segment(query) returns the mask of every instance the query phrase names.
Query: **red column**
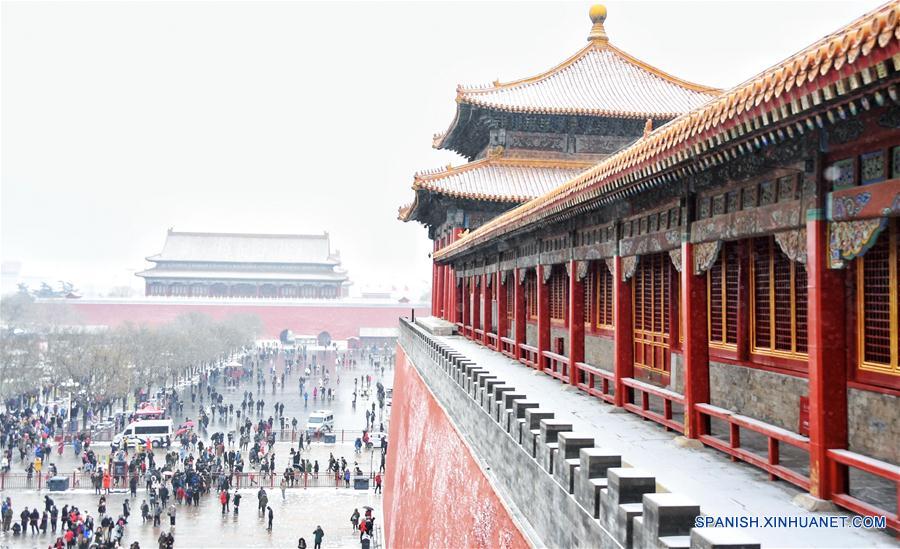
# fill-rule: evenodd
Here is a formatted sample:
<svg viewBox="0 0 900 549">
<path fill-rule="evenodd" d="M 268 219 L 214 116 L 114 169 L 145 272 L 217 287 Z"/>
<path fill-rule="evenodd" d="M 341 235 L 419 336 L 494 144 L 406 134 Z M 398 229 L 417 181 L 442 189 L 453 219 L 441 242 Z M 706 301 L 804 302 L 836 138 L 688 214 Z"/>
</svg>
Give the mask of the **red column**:
<svg viewBox="0 0 900 549">
<path fill-rule="evenodd" d="M 464 328 L 465 335 L 468 335 L 468 330 L 471 325 L 471 309 L 470 286 L 470 277 L 462 277 L 462 321 Z"/>
<path fill-rule="evenodd" d="M 681 268 L 681 294 L 682 298 L 681 311 L 682 318 L 681 323 L 685 330 L 683 351 L 684 369 L 684 437 L 695 438 L 706 432 L 704 424 L 693 407 L 698 403 L 708 403 L 710 394 L 707 307 L 707 290 L 706 275 L 694 275 L 693 244 L 689 242 L 683 242 L 681 246 L 682 263 Z"/>
<path fill-rule="evenodd" d="M 439 317 L 443 317 L 443 314 L 445 306 L 443 288 L 444 278 L 444 272 L 447 266 L 441 265 L 437 265 L 436 282 L 436 286 L 433 290 L 433 295 L 436 296 L 436 305 L 435 316 Z"/>
<path fill-rule="evenodd" d="M 492 288 L 488 283 L 493 274 L 484 274 L 482 277 L 482 293 L 484 297 L 484 321 L 483 326 L 484 330 L 483 343 L 486 346 L 490 346 L 491 342 L 488 336 L 492 329 Z"/>
<path fill-rule="evenodd" d="M 516 267 L 512 282 L 514 285 L 514 355 L 517 361 L 521 358 L 521 349 L 520 345 L 526 341 L 526 315 L 527 317 L 524 280 L 526 272 Z"/>
<path fill-rule="evenodd" d="M 453 273 L 453 269 L 449 264 L 444 267 L 444 320 L 454 321 L 456 317 L 453 316 L 453 292 L 456 286 L 454 286 Z"/>
<path fill-rule="evenodd" d="M 577 385 L 579 381 L 579 377 L 575 368 L 575 362 L 584 362 L 584 296 L 585 292 L 584 281 L 578 278 L 578 261 L 572 260 L 569 264 L 568 339 L 568 356 L 570 364 L 569 368 L 570 384 Z"/>
<path fill-rule="evenodd" d="M 448 265 L 448 287 L 450 308 L 450 314 L 448 320 L 454 323 L 457 322 L 459 307 L 460 305 L 458 301 L 459 297 L 459 294 L 457 286 L 457 281 L 453 267 Z"/>
<path fill-rule="evenodd" d="M 437 296 L 435 290 L 437 286 L 437 264 L 433 261 L 432 268 L 431 305 L 431 316 L 435 316 L 437 312 Z"/>
<path fill-rule="evenodd" d="M 473 281 L 472 317 L 472 336 L 473 340 L 477 338 L 475 331 L 481 327 L 481 309 L 483 286 L 480 282 L 480 276 L 474 276 Z"/>
<path fill-rule="evenodd" d="M 537 342 L 537 363 L 536 367 L 539 371 L 543 371 L 545 362 L 543 352 L 550 351 L 550 321 L 549 298 L 549 288 L 544 279 L 544 274 L 545 270 L 552 269 L 552 266 L 537 265 L 537 329 L 538 333 Z"/>
<path fill-rule="evenodd" d="M 502 271 L 497 271 L 495 281 L 497 296 L 497 301 L 498 305 L 497 310 L 497 325 L 498 347 L 501 347 L 500 338 L 507 337 L 508 323 L 507 285 L 511 282 L 508 278 L 504 284 L 503 280 Z"/>
<path fill-rule="evenodd" d="M 624 281 L 622 259 L 619 255 L 614 260 L 614 293 L 615 355 L 614 362 L 615 384 L 615 405 L 620 407 L 631 400 L 627 396 L 629 389 L 622 383 L 622 379 L 633 377 L 634 369 L 633 355 L 634 351 L 633 342 L 632 290 L 630 281 Z"/>
<path fill-rule="evenodd" d="M 827 449 L 846 449 L 848 441 L 847 402 L 846 328 L 843 270 L 827 269 L 827 222 L 820 217 L 807 220 L 808 280 L 808 369 L 810 461 L 810 493 L 817 498 L 828 499 L 835 493 L 844 492 L 845 480 L 843 468 L 832 467 L 827 456 Z M 810 210 L 810 214 L 820 214 L 822 210 Z"/>
</svg>

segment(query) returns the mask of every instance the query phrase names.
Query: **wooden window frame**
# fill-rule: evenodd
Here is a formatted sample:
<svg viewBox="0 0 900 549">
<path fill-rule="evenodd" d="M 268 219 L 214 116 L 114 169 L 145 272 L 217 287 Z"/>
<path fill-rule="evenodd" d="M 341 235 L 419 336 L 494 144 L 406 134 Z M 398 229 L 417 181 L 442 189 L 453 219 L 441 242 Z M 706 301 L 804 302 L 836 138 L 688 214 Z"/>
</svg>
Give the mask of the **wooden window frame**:
<svg viewBox="0 0 900 549">
<path fill-rule="evenodd" d="M 506 284 L 503 284 L 506 295 L 506 315 L 507 321 L 515 321 L 515 286 L 517 283 L 514 276 L 508 275 Z M 499 278 L 498 280 L 498 286 L 499 284 Z"/>
<path fill-rule="evenodd" d="M 552 269 L 550 279 L 546 282 L 547 286 L 549 304 L 548 309 L 551 324 L 559 326 L 567 324 L 568 302 L 569 297 L 568 278 L 566 270 L 558 266 L 548 267 Z"/>
<path fill-rule="evenodd" d="M 609 270 L 605 263 L 599 263 L 596 269 L 597 275 L 595 275 L 596 286 L 594 306 L 596 326 L 598 330 L 605 331 L 610 333 L 614 332 L 614 316 L 615 312 L 614 301 L 615 291 L 614 284 L 615 280 L 613 274 Z"/>
<path fill-rule="evenodd" d="M 786 258 L 790 265 L 790 305 L 791 333 L 791 351 L 776 349 L 776 317 L 775 258 L 775 254 L 783 254 L 772 236 L 755 238 L 767 238 L 769 246 L 768 272 L 770 321 L 769 322 L 769 339 L 770 347 L 758 347 L 756 335 L 757 329 L 756 301 L 756 258 L 758 254 L 755 244 L 751 245 L 750 262 L 750 345 L 751 361 L 755 361 L 762 357 L 769 357 L 782 360 L 776 365 L 804 372 L 808 372 L 808 352 L 797 352 L 797 314 L 796 277 L 797 269 L 805 269 L 805 266 Z"/>
<path fill-rule="evenodd" d="M 900 305 L 898 301 L 900 297 L 898 287 L 900 283 L 900 221 L 891 218 L 890 223 L 885 232 L 878 238 L 888 238 L 889 327 L 890 364 L 867 361 L 865 355 L 865 255 L 857 258 L 856 263 L 856 322 L 857 372 L 862 373 L 877 374 L 900 381 L 900 332 Z"/>
<path fill-rule="evenodd" d="M 633 323 L 632 328 L 634 352 L 634 368 L 667 376 L 671 375 L 672 333 L 672 286 L 674 277 L 672 273 L 673 268 L 667 252 L 656 254 L 650 254 L 641 257 L 632 280 L 632 311 Z M 649 293 L 642 292 L 650 297 L 650 330 L 646 329 L 645 314 L 648 310 L 644 305 L 638 310 L 638 291 L 645 289 L 644 275 L 648 262 L 659 263 L 660 273 L 650 273 L 649 278 Z M 652 352 L 652 360 L 648 362 L 646 358 L 648 347 Z M 658 299 L 660 309 L 658 312 L 654 309 Z M 657 287 L 657 278 L 663 286 Z M 662 362 L 662 366 L 657 365 L 658 359 Z M 645 305 L 643 295 L 640 302 Z M 639 354 L 638 346 L 643 346 Z M 660 327 L 656 331 L 658 321 Z M 641 321 L 637 322 L 640 315 Z"/>
<path fill-rule="evenodd" d="M 739 331 L 739 312 L 736 313 L 733 319 L 734 325 L 729 327 L 728 307 L 736 301 L 739 309 L 740 266 L 740 255 L 737 242 L 724 242 L 722 246 L 715 264 L 707 272 L 707 335 L 710 348 L 735 352 L 737 351 L 740 336 Z M 713 286 L 713 271 L 718 266 L 719 289 L 718 296 L 720 300 L 721 313 L 720 326 L 722 339 L 714 340 L 712 332 Z M 729 329 L 733 329 L 734 342 L 729 342 Z M 729 285 L 729 274 L 733 275 L 733 289 Z M 729 295 L 729 290 L 733 291 L 733 295 Z M 728 273 L 733 268 L 735 273 Z"/>
<path fill-rule="evenodd" d="M 525 285 L 526 317 L 527 321 L 536 321 L 537 319 L 538 300 L 537 289 L 537 276 L 534 269 L 530 269 L 526 272 Z"/>
</svg>

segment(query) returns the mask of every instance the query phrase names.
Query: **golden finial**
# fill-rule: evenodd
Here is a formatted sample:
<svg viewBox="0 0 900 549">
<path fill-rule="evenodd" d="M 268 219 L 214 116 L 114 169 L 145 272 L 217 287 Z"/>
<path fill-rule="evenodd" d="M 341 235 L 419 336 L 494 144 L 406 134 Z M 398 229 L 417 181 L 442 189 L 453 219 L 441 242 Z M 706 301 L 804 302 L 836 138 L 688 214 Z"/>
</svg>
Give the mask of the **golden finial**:
<svg viewBox="0 0 900 549">
<path fill-rule="evenodd" d="M 607 10 L 604 4 L 594 4 L 589 11 L 589 16 L 593 24 L 591 31 L 588 37 L 588 41 L 595 41 L 604 43 L 608 41 L 608 37 L 604 28 L 604 23 L 607 16 Z"/>
</svg>

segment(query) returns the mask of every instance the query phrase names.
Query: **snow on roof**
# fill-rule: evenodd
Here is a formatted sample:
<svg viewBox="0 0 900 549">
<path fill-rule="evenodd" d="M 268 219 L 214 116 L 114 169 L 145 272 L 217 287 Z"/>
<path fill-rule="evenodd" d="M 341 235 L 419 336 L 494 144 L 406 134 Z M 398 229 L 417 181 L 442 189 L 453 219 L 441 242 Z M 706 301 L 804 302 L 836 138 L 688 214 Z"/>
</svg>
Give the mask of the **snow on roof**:
<svg viewBox="0 0 900 549">
<path fill-rule="evenodd" d="M 162 253 L 146 258 L 151 261 L 194 261 L 217 262 L 262 263 L 275 263 L 340 264 L 337 254 L 331 254 L 328 233 L 312 235 L 262 234 L 180 232 L 169 230 Z"/>
<path fill-rule="evenodd" d="M 671 118 L 701 105 L 717 95 L 718 90 L 682 81 L 640 61 L 607 43 L 592 42 L 554 69 L 535 77 L 509 83 L 483 87 L 460 87 L 457 100 L 503 111 L 556 114 L 581 114 L 646 119 Z"/>
</svg>

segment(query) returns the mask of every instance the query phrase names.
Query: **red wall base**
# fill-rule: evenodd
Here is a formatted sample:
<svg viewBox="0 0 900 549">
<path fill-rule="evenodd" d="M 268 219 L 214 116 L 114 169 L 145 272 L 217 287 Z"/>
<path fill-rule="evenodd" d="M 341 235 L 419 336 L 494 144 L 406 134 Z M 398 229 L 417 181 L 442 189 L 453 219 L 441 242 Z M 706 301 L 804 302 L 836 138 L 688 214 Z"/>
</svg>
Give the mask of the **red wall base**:
<svg viewBox="0 0 900 549">
<path fill-rule="evenodd" d="M 462 439 L 399 345 L 397 351 L 386 476 L 384 491 L 385 536 L 387 547 L 525 548 L 529 546 Z"/>
<path fill-rule="evenodd" d="M 289 329 L 296 335 L 316 336 L 323 331 L 328 331 L 332 339 L 342 340 L 359 336 L 359 328 L 397 328 L 398 316 L 409 316 L 412 307 L 399 304 L 395 306 L 368 306 L 364 304 L 329 305 L 303 304 L 290 305 L 280 304 L 201 304 L 179 303 L 93 302 L 71 300 L 64 302 L 40 302 L 41 307 L 58 307 L 64 305 L 72 310 L 77 323 L 88 325 L 100 325 L 114 327 L 126 322 L 137 324 L 157 325 L 172 321 L 178 316 L 191 313 L 203 313 L 216 320 L 221 320 L 233 315 L 257 315 L 263 324 L 262 337 L 277 338 L 282 330 Z M 416 308 L 416 316 L 427 316 L 427 308 Z"/>
</svg>

